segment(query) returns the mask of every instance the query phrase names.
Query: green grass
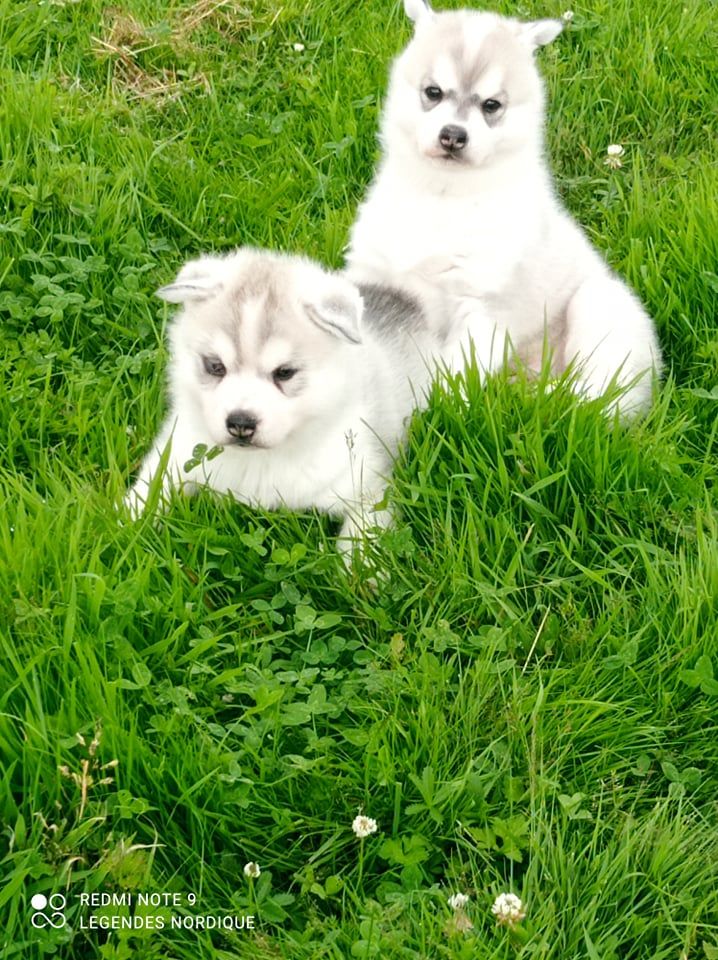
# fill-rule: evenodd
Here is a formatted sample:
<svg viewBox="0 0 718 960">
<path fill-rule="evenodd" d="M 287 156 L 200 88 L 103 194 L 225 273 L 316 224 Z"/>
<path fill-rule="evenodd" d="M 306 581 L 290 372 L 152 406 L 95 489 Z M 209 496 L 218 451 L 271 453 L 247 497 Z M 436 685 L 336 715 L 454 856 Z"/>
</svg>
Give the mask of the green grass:
<svg viewBox="0 0 718 960">
<path fill-rule="evenodd" d="M 614 266 L 630 280 L 656 318 L 670 371 L 650 417 L 626 431 L 607 424 L 601 403 L 578 405 L 569 390 L 498 376 L 481 388 L 474 376 L 435 388 L 429 410 L 415 421 L 391 491 L 401 519 L 375 546 L 385 573 L 376 587 L 343 570 L 325 517 L 258 513 L 206 495 L 176 503 L 162 521 L 119 525 L 114 507 L 163 415 L 165 309 L 152 295 L 191 254 L 246 243 L 303 251 L 336 266 L 376 158 L 375 133 L 388 62 L 410 32 L 399 8 L 382 0 L 232 0 L 220 6 L 179 0 L 49 3 L 0 0 L 0 307 L 4 388 L 0 394 L 0 765 L 2 956 L 168 960 L 535 957 L 556 960 L 694 960 L 718 957 L 718 460 L 718 167 L 715 160 L 718 45 L 713 4 L 593 0 L 577 7 L 572 27 L 540 55 L 550 97 L 549 150 L 561 194 Z M 256 915 L 257 929 L 236 934 L 169 929 L 106 934 L 86 927 L 98 910 L 80 906 L 80 893 L 180 894 L 178 914 Z M 30 924 L 32 894 L 67 896 L 66 927 L 36 931 Z M 528 915 L 514 933 L 494 923 L 490 904 L 504 890 L 521 895 Z M 448 894 L 468 892 L 471 931 L 451 933 Z M 360 807 L 380 828 L 360 843 L 350 829 Z M 611 172 L 602 161 L 609 142 L 626 146 L 623 169 Z M 559 15 L 563 8 L 526 0 L 526 16 Z M 263 875 L 250 885 L 242 869 L 254 859 Z"/>
</svg>

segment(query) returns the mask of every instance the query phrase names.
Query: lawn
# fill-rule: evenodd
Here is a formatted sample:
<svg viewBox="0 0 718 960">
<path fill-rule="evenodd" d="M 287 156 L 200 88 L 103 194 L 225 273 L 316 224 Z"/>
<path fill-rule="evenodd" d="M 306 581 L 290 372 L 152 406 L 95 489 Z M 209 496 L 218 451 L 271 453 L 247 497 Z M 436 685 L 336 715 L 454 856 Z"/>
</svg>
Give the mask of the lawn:
<svg viewBox="0 0 718 960">
<path fill-rule="evenodd" d="M 389 60 L 410 34 L 394 0 L 0 0 L 0 309 L 2 349 L 0 496 L 0 956 L 125 960 L 543 958 L 554 960 L 710 960 L 718 956 L 718 411 L 718 29 L 710 0 L 585 0 L 562 36 L 539 55 L 549 94 L 548 148 L 561 196 L 614 267 L 630 281 L 656 319 L 668 369 L 651 415 L 626 430 L 612 423 L 601 403 L 579 404 L 566 387 L 502 376 L 436 383 L 427 412 L 415 418 L 389 493 L 400 518 L 374 548 L 380 578 L 346 570 L 333 547 L 334 525 L 323 516 L 261 513 L 209 495 L 175 500 L 160 521 L 119 522 L 116 505 L 163 415 L 167 307 L 152 295 L 191 255 L 248 243 L 306 253 L 336 267 L 376 159 L 376 129 Z M 526 917 L 514 925 L 497 923 L 490 908 L 501 892 L 519 895 Z M 521 16 L 560 16 L 563 7 L 525 0 Z M 359 839 L 351 828 L 359 812 L 377 822 L 377 831 Z M 611 143 L 623 144 L 622 167 L 604 163 Z M 458 910 L 447 902 L 457 892 L 470 897 Z"/>
</svg>

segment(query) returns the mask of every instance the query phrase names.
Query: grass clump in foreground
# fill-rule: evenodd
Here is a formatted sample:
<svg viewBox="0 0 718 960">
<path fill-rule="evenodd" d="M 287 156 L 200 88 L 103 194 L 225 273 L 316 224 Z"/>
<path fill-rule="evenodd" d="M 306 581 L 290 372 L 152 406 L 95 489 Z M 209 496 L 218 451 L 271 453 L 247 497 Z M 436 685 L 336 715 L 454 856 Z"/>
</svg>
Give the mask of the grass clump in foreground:
<svg viewBox="0 0 718 960">
<path fill-rule="evenodd" d="M 384 574 L 375 588 L 344 571 L 325 518 L 256 512 L 207 496 L 177 501 L 163 519 L 118 526 L 114 505 L 162 417 L 164 314 L 151 295 L 189 254 L 247 243 L 304 251 L 336 265 L 374 161 L 376 121 L 389 59 L 408 33 L 399 12 L 383 3 L 149 2 L 41 4 L 0 0 L 0 187 L 3 205 L 0 239 L 4 443 L 0 474 L 0 784 L 3 956 L 87 958 L 371 957 L 710 958 L 718 952 L 717 810 L 718 534 L 715 486 L 718 373 L 715 125 L 716 27 L 705 4 L 590 3 L 576 12 L 570 31 L 541 55 L 550 98 L 549 146 L 562 194 L 610 260 L 633 284 L 657 320 L 671 373 L 649 418 L 626 431 L 607 424 L 601 404 L 578 405 L 568 389 L 497 376 L 480 388 L 475 375 L 436 386 L 428 412 L 416 418 L 390 494 L 401 517 L 375 547 Z M 34 928 L 32 895 L 66 896 L 65 926 Z M 526 916 L 514 925 L 496 923 L 491 904 L 507 891 L 520 896 Z M 197 930 L 191 918 L 252 914 L 255 929 Z M 79 895 L 131 895 L 132 906 L 86 907 Z M 155 924 L 108 932 L 97 927 L 132 913 Z M 179 905 L 137 906 L 139 892 L 178 896 Z M 625 147 L 619 170 L 603 164 L 607 144 Z M 362 838 L 351 829 L 359 811 L 378 825 Z M 530 2 L 528 16 L 561 13 Z"/>
</svg>

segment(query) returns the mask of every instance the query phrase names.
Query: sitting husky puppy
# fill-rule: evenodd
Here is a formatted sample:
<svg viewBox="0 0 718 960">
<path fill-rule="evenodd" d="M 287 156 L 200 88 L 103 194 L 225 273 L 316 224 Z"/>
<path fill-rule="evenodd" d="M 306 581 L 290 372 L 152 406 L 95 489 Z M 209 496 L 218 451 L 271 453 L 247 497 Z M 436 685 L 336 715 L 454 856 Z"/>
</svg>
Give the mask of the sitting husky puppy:
<svg viewBox="0 0 718 960">
<path fill-rule="evenodd" d="M 652 372 L 660 373 L 661 355 L 652 320 L 623 282 L 614 276 L 555 197 L 543 152 L 544 89 L 533 58 L 537 48 L 552 41 L 562 29 L 561 21 L 547 20 L 525 23 L 488 13 L 467 10 L 435 13 L 421 0 L 405 0 L 405 10 L 416 25 L 413 39 L 393 65 L 381 129 L 383 160 L 352 231 L 347 261 L 350 275 L 359 282 L 386 282 L 419 292 L 424 301 L 434 292 L 444 297 L 456 324 L 454 365 L 460 365 L 470 337 L 480 369 L 489 372 L 503 363 L 507 346 L 529 367 L 540 365 L 545 340 L 557 373 L 576 359 L 578 368 L 577 390 L 591 398 L 601 394 L 613 380 L 627 388 L 618 402 L 623 415 L 638 412 L 651 404 Z"/>
<path fill-rule="evenodd" d="M 436 349 L 421 310 L 410 297 L 386 287 L 358 286 L 340 274 L 328 272 L 308 260 L 242 248 L 228 256 L 206 256 L 185 265 L 173 283 L 158 290 L 159 297 L 182 306 L 172 324 L 169 378 L 171 409 L 125 502 L 134 515 L 143 510 L 153 478 L 163 468 L 163 490 L 177 484 L 191 490 L 201 483 L 258 507 L 316 508 L 345 519 L 341 538 L 354 538 L 368 526 L 385 524 L 388 511 L 368 513 L 382 497 L 386 478 L 409 417 L 432 377 L 428 359 Z M 192 453 L 197 444 L 221 448 L 219 455 L 197 462 Z"/>
</svg>

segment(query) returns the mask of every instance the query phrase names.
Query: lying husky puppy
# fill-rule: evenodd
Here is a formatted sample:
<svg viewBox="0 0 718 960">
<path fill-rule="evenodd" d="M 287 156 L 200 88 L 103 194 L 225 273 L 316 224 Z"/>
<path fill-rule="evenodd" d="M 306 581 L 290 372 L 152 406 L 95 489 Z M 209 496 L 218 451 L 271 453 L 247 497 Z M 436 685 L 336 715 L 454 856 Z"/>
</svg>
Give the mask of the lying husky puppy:
<svg viewBox="0 0 718 960">
<path fill-rule="evenodd" d="M 552 41 L 562 29 L 561 21 L 547 20 L 525 23 L 488 13 L 467 10 L 435 13 L 421 0 L 405 0 L 405 11 L 416 24 L 414 37 L 393 65 L 381 129 L 383 159 L 352 232 L 347 262 L 351 276 L 359 281 L 389 283 L 420 291 L 425 300 L 432 289 L 446 297 L 457 326 L 455 365 L 460 364 L 470 336 L 480 368 L 489 372 L 504 362 L 507 343 L 529 367 L 540 364 L 545 339 L 548 343 L 556 373 L 577 360 L 579 392 L 594 398 L 613 380 L 628 387 L 618 402 L 624 415 L 639 411 L 651 404 L 652 373 L 661 371 L 661 355 L 653 323 L 634 295 L 609 269 L 556 199 L 543 153 L 544 94 L 533 56 L 537 48 Z"/>
<path fill-rule="evenodd" d="M 341 538 L 354 538 L 367 527 L 387 522 L 387 511 L 371 511 L 382 498 L 386 478 L 409 417 L 432 377 L 428 358 L 437 350 L 420 307 L 410 297 L 387 287 L 357 286 L 344 276 L 326 271 L 308 260 L 242 248 L 227 256 L 206 256 L 185 265 L 173 283 L 158 290 L 159 297 L 182 306 L 171 326 L 170 411 L 125 501 L 133 514 L 143 510 L 153 478 L 164 465 L 163 490 L 178 484 L 191 491 L 200 483 L 261 508 L 317 509 L 345 518 Z M 185 468 L 197 444 L 222 448 L 218 455 Z"/>
</svg>

